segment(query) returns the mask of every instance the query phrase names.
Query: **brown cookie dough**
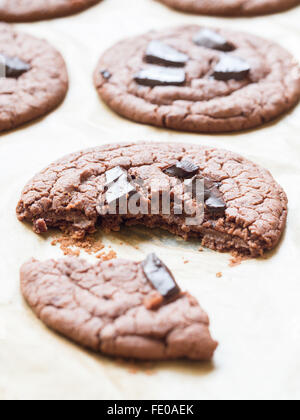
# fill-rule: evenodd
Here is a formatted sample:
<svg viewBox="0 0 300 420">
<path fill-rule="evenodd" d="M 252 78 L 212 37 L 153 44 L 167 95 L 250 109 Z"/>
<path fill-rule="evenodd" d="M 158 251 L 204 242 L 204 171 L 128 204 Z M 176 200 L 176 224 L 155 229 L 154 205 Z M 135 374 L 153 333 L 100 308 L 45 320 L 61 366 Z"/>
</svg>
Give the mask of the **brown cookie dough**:
<svg viewBox="0 0 300 420">
<path fill-rule="evenodd" d="M 300 4 L 300 0 L 213 0 L 157 0 L 171 7 L 184 12 L 209 15 L 222 16 L 235 16 L 235 17 L 260 15 L 285 11 Z"/>
<path fill-rule="evenodd" d="M 0 20 L 8 22 L 31 22 L 35 21 L 68 16 L 84 10 L 100 2 L 102 0 L 0 0 Z"/>
<path fill-rule="evenodd" d="M 180 144 L 141 143 L 137 144 L 108 145 L 72 154 L 54 163 L 33 178 L 24 189 L 17 210 L 18 220 L 32 222 L 36 233 L 46 232 L 49 227 L 58 227 L 78 237 L 94 231 L 98 225 L 102 230 L 118 230 L 123 223 L 130 225 L 141 224 L 151 228 L 160 227 L 185 238 L 194 237 L 202 240 L 203 245 L 218 251 L 234 251 L 256 257 L 273 248 L 278 244 L 286 223 L 287 213 L 287 196 L 268 171 L 232 152 L 204 147 L 198 145 Z M 199 168 L 197 176 L 204 177 L 212 182 L 211 188 L 215 193 L 208 192 L 204 220 L 192 226 L 186 224 L 186 214 L 176 215 L 173 207 L 170 215 L 161 211 L 157 214 L 130 213 L 123 215 L 103 215 L 99 210 L 99 203 L 103 198 L 110 199 L 116 192 L 116 184 L 107 191 L 107 171 L 113 168 L 122 167 L 132 179 L 130 186 L 126 182 L 126 175 L 120 176 L 123 181 L 121 187 L 127 191 L 132 188 L 140 192 L 141 202 L 152 203 L 156 192 L 160 193 L 171 190 L 171 205 L 178 191 L 178 179 L 180 184 L 185 181 L 174 176 L 174 168 L 187 159 Z M 197 207 L 195 200 L 191 199 L 188 205 Z M 194 165 L 190 165 L 191 172 Z"/>
<path fill-rule="evenodd" d="M 1 68 L 4 73 L 0 79 L 0 131 L 12 129 L 37 118 L 45 115 L 57 107 L 64 99 L 68 89 L 68 77 L 65 63 L 60 53 L 47 43 L 47 42 L 22 33 L 15 32 L 9 25 L 4 24 L 0 24 L 0 48 Z"/>
<path fill-rule="evenodd" d="M 124 260 L 116 260 L 93 265 L 75 257 L 70 257 L 59 261 L 50 260 L 43 263 L 32 259 L 21 268 L 21 287 L 24 296 L 38 317 L 49 327 L 82 345 L 93 350 L 107 355 L 144 360 L 163 360 L 187 358 L 193 360 L 211 360 L 218 344 L 211 338 L 209 330 L 209 318 L 192 296 L 183 293 L 175 300 L 167 302 L 155 309 L 147 309 L 145 302 L 153 298 L 156 293 L 145 276 L 141 264 Z"/>
<path fill-rule="evenodd" d="M 94 75 L 94 82 L 100 96 L 107 105 L 124 117 L 139 122 L 172 129 L 197 132 L 232 132 L 260 126 L 274 119 L 292 108 L 300 100 L 300 75 L 299 66 L 291 55 L 277 44 L 257 37 L 253 35 L 225 30 L 211 30 L 214 37 L 222 37 L 215 43 L 196 43 L 196 39 L 203 30 L 207 33 L 207 29 L 197 26 L 186 26 L 160 32 L 153 32 L 120 42 L 107 51 L 100 60 Z M 160 48 L 173 48 L 173 53 L 158 52 L 156 57 L 146 52 L 158 41 L 162 44 Z"/>
</svg>

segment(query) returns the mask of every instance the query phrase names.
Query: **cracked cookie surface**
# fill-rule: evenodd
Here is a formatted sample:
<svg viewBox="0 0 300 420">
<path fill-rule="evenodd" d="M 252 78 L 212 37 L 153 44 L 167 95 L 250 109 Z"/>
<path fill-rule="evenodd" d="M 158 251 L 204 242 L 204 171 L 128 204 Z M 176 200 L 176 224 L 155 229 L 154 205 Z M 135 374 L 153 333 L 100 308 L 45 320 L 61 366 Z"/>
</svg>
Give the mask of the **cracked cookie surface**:
<svg viewBox="0 0 300 420">
<path fill-rule="evenodd" d="M 151 297 L 153 290 L 142 271 L 141 264 L 124 260 L 116 260 L 93 265 L 74 257 L 56 261 L 51 260 L 44 262 L 32 260 L 22 266 L 21 273 L 21 287 L 23 295 L 36 314 L 47 326 L 86 347 L 106 355 L 144 360 L 162 360 L 187 358 L 193 360 L 210 360 L 218 344 L 211 337 L 209 330 L 209 319 L 194 298 L 188 294 L 183 294 L 177 300 L 167 303 L 155 310 L 148 310 L 144 304 L 146 298 Z"/>
<path fill-rule="evenodd" d="M 119 114 L 134 121 L 151 125 L 179 130 L 198 132 L 232 132 L 256 127 L 272 120 L 292 108 L 300 100 L 300 73 L 299 66 L 290 53 L 276 44 L 249 34 L 223 30 L 214 31 L 234 46 L 234 50 L 227 53 L 197 45 L 193 40 L 198 32 L 205 29 L 198 26 L 185 26 L 160 32 L 153 32 L 120 42 L 105 52 L 99 62 L 94 75 L 95 86 L 100 96 L 107 105 Z M 183 69 L 171 69 L 185 72 L 185 81 L 179 86 L 143 86 L 134 79 L 138 71 L 153 68 L 153 64 L 145 61 L 145 55 L 150 42 L 158 40 L 188 56 L 188 60 Z M 212 76 L 215 67 L 224 55 L 245 60 L 250 66 L 250 73 L 240 80 L 218 80 Z M 169 67 L 154 66 L 161 70 Z"/>
<path fill-rule="evenodd" d="M 102 0 L 2 0 L 0 3 L 0 20 L 8 22 L 30 22 L 40 20 L 55 18 L 71 15 L 84 10 L 100 2 Z"/>
<path fill-rule="evenodd" d="M 58 227 L 69 232 L 77 237 L 83 237 L 86 233 L 95 231 L 97 227 L 104 230 L 118 230 L 123 223 L 130 225 L 141 224 L 151 228 L 160 227 L 185 238 L 194 237 L 202 240 L 203 245 L 218 251 L 234 251 L 256 257 L 273 248 L 278 244 L 286 223 L 287 215 L 287 196 L 268 171 L 240 156 L 231 152 L 197 145 L 157 143 L 140 143 L 136 144 L 113 144 L 83 151 L 65 157 L 54 163 L 34 177 L 24 189 L 17 208 L 18 220 L 32 222 L 36 233 L 46 232 L 48 228 Z M 152 195 L 144 192 L 149 190 L 162 192 L 167 189 L 174 196 L 177 192 L 177 179 L 168 175 L 165 169 L 187 158 L 199 167 L 199 174 L 216 182 L 226 206 L 224 214 L 219 217 L 206 217 L 203 222 L 193 226 L 187 226 L 185 215 L 165 214 L 152 215 L 136 214 L 99 216 L 98 207 L 99 201 L 105 195 L 106 172 L 113 168 L 120 167 L 126 170 L 131 177 L 144 181 L 143 200 L 151 204 Z"/>
<path fill-rule="evenodd" d="M 234 16 L 238 17 L 243 16 L 252 16 L 280 12 L 287 10 L 300 4 L 300 0 L 214 0 L 216 1 L 208 0 L 157 0 L 169 6 L 181 11 L 186 12 L 210 15 L 223 16 Z"/>
<path fill-rule="evenodd" d="M 0 82 L 0 131 L 12 129 L 45 115 L 59 105 L 64 99 L 68 89 L 68 77 L 65 63 L 60 53 L 45 41 L 38 39 L 26 34 L 16 32 L 8 25 L 4 24 L 0 24 L 0 54 L 15 59 L 21 60 L 30 68 L 18 77 L 1 77 Z"/>
</svg>

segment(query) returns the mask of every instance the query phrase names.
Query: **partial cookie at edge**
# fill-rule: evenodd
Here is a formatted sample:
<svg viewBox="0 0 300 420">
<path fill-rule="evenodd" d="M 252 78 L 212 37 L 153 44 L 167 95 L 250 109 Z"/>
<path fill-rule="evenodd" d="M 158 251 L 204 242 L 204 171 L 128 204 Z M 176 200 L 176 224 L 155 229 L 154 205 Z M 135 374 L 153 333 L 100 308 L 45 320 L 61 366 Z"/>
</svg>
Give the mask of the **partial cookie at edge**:
<svg viewBox="0 0 300 420">
<path fill-rule="evenodd" d="M 45 115 L 57 107 L 64 99 L 68 89 L 68 78 L 66 66 L 61 54 L 46 41 L 31 36 L 24 33 L 17 32 L 6 24 L 0 24 L 0 53 L 12 57 L 17 57 L 30 65 L 30 69 L 19 77 L 15 78 L 4 77 L 0 81 L 0 131 L 12 129 Z"/>
<path fill-rule="evenodd" d="M 75 14 L 99 3 L 102 0 L 75 0 L 77 1 L 69 0 L 3 0 L 0 6 L 0 20 L 8 22 L 29 22 L 62 17 Z"/>
<path fill-rule="evenodd" d="M 240 17 L 245 16 L 251 16 L 268 14 L 282 12 L 290 9 L 300 4 L 300 0 L 224 0 L 220 1 L 202 0 L 156 0 L 180 11 L 207 15 Z"/>
</svg>

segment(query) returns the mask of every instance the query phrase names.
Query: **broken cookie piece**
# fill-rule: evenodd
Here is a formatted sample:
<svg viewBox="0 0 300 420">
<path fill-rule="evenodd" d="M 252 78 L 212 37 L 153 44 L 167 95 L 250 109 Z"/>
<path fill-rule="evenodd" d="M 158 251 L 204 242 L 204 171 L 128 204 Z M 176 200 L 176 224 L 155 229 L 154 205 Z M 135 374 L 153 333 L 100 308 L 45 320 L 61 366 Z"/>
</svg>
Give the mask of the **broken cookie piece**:
<svg viewBox="0 0 300 420">
<path fill-rule="evenodd" d="M 106 355 L 141 360 L 164 360 L 185 359 L 206 361 L 212 359 L 217 344 L 211 337 L 209 330 L 209 318 L 194 298 L 187 293 L 170 302 L 165 302 L 156 309 L 147 309 L 144 302 L 153 296 L 154 289 L 143 272 L 142 264 L 125 260 L 115 260 L 94 265 L 73 256 L 58 261 L 52 260 L 41 262 L 32 260 L 23 265 L 21 272 L 21 289 L 26 300 L 37 316 L 49 327 L 83 346 Z"/>
</svg>

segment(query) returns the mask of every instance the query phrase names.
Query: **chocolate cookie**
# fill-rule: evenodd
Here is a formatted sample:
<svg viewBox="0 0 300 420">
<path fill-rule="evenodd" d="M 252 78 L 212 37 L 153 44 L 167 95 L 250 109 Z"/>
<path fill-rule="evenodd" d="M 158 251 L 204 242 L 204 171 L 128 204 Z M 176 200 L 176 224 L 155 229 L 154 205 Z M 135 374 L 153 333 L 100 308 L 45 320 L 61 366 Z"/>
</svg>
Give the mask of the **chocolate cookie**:
<svg viewBox="0 0 300 420">
<path fill-rule="evenodd" d="M 299 66 L 288 52 L 276 44 L 249 34 L 223 30 L 206 29 L 198 26 L 184 26 L 169 31 L 153 32 L 118 43 L 106 52 L 100 60 L 94 75 L 95 84 L 100 96 L 113 110 L 131 120 L 152 125 L 180 130 L 199 132 L 231 132 L 256 127 L 274 119 L 293 107 L 300 100 L 300 75 Z"/>
<path fill-rule="evenodd" d="M 222 16 L 236 16 L 236 17 L 260 15 L 285 11 L 300 4 L 300 0 L 213 0 L 157 0 L 173 8 L 186 12 L 209 15 Z"/>
<path fill-rule="evenodd" d="M 102 0 L 2 0 L 0 3 L 0 20 L 8 22 L 30 22 L 34 21 L 67 16 L 84 10 L 100 2 Z"/>
<path fill-rule="evenodd" d="M 54 163 L 33 178 L 24 189 L 17 210 L 18 220 L 32 222 L 36 233 L 45 233 L 49 227 L 58 227 L 78 237 L 82 237 L 88 232 L 94 232 L 98 225 L 103 230 L 118 230 L 123 223 L 130 225 L 141 224 L 151 228 L 160 227 L 185 238 L 194 237 L 202 240 L 203 245 L 218 251 L 234 251 L 256 257 L 276 246 L 285 227 L 287 215 L 287 196 L 268 171 L 236 154 L 227 151 L 186 144 L 139 143 L 139 144 L 108 145 L 72 154 Z"/>
<path fill-rule="evenodd" d="M 195 298 L 186 293 L 182 293 L 178 287 L 178 293 L 170 298 L 163 297 L 152 285 L 145 273 L 143 266 L 147 264 L 151 274 L 162 283 L 173 280 L 172 275 L 158 258 L 151 255 L 143 264 L 122 260 L 116 260 L 93 265 L 74 257 L 57 261 L 51 260 L 44 262 L 31 260 L 21 268 L 21 287 L 24 296 L 38 317 L 49 327 L 88 348 L 107 355 L 144 360 L 166 360 L 186 358 L 193 360 L 211 360 L 218 344 L 211 338 L 209 330 L 209 320 L 206 314 L 200 307 Z M 153 266 L 153 257 L 155 266 L 149 268 L 149 264 Z"/>
<path fill-rule="evenodd" d="M 19 126 L 44 115 L 58 106 L 63 100 L 68 89 L 68 77 L 66 67 L 63 59 L 59 52 L 52 47 L 47 42 L 22 33 L 15 32 L 9 25 L 4 24 L 0 24 L 0 70 L 1 74 L 0 83 L 0 131 L 8 130 Z"/>
</svg>

